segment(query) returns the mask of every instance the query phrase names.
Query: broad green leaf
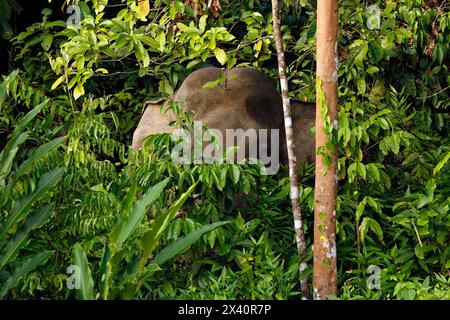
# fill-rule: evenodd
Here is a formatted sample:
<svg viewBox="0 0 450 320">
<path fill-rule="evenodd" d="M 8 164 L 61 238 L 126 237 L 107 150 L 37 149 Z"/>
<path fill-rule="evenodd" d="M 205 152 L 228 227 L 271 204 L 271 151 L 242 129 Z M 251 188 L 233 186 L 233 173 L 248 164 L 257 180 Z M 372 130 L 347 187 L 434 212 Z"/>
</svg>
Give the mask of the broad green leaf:
<svg viewBox="0 0 450 320">
<path fill-rule="evenodd" d="M 17 201 L 14 207 L 6 218 L 1 226 L 0 231 L 0 242 L 4 237 L 9 230 L 13 225 L 14 223 L 18 222 L 25 217 L 29 213 L 31 208 L 34 203 L 40 199 L 45 195 L 54 187 L 58 184 L 64 174 L 65 168 L 56 168 L 44 174 L 40 179 L 37 188 L 31 193 L 23 197 Z"/>
<path fill-rule="evenodd" d="M 227 59 L 227 55 L 226 53 L 223 49 L 216 47 L 213 51 L 216 58 L 222 66 L 223 65 L 226 63 Z"/>
<path fill-rule="evenodd" d="M 372 74 L 376 73 L 380 71 L 378 67 L 374 66 L 372 66 L 367 69 L 367 73 L 372 75 Z"/>
<path fill-rule="evenodd" d="M 164 31 L 160 31 L 157 36 L 155 40 L 158 42 L 159 48 L 160 51 L 163 52 L 165 48 L 166 42 L 166 35 Z M 147 55 L 148 57 L 148 54 Z"/>
<path fill-rule="evenodd" d="M 133 180 L 133 181 L 123 201 L 122 200 L 122 205 L 121 210 L 124 212 L 129 212 L 132 207 L 134 201 L 136 197 L 137 185 L 137 184 L 136 180 Z"/>
<path fill-rule="evenodd" d="M 206 26 L 207 15 L 203 15 L 199 20 L 199 29 L 202 34 L 205 30 Z"/>
<path fill-rule="evenodd" d="M 448 161 L 450 158 L 450 150 L 443 158 L 435 167 L 433 171 L 433 176 L 437 176 L 435 175 L 440 172 L 440 171 Z"/>
<path fill-rule="evenodd" d="M 423 245 L 419 244 L 418 243 L 415 247 L 415 252 L 416 256 L 420 259 L 424 259 L 425 257 L 425 247 Z"/>
<path fill-rule="evenodd" d="M 366 168 L 364 164 L 360 162 L 357 162 L 357 171 L 360 177 L 362 177 L 365 181 L 366 177 Z"/>
<path fill-rule="evenodd" d="M 80 97 L 85 94 L 84 88 L 82 84 L 78 84 L 75 88 L 73 92 L 74 99 L 76 100 Z"/>
<path fill-rule="evenodd" d="M 46 100 L 41 103 L 28 112 L 24 117 L 22 117 L 17 125 L 16 129 L 15 129 L 12 134 L 14 137 L 17 129 L 20 133 L 22 130 L 22 129 L 26 127 L 29 122 L 37 116 L 37 115 L 47 103 L 49 101 L 47 100 Z"/>
<path fill-rule="evenodd" d="M 51 89 L 52 90 L 56 89 L 62 82 L 64 79 L 64 75 L 61 76 L 52 84 Z"/>
<path fill-rule="evenodd" d="M 234 184 L 237 184 L 239 182 L 240 176 L 240 170 L 238 165 L 234 164 L 231 165 L 232 170 L 230 171 L 232 179 Z"/>
<path fill-rule="evenodd" d="M 55 209 L 55 203 L 45 206 L 37 210 L 35 214 L 30 217 L 24 224 L 14 235 L 8 242 L 0 257 L 0 270 L 15 256 L 23 243 L 26 239 L 29 232 L 34 229 L 39 228 L 46 223 L 53 213 Z"/>
<path fill-rule="evenodd" d="M 366 203 L 365 199 L 359 203 L 356 210 L 356 220 L 358 223 L 364 211 Z"/>
<path fill-rule="evenodd" d="M 59 137 L 37 148 L 31 156 L 19 166 L 19 167 L 14 173 L 14 178 L 16 179 L 22 176 L 27 173 L 34 164 L 44 156 L 57 147 L 69 137 L 64 135 L 63 137 Z"/>
<path fill-rule="evenodd" d="M 348 167 L 347 172 L 349 180 L 349 183 L 352 183 L 354 180 L 356 176 L 357 168 L 357 163 L 353 163 Z"/>
<path fill-rule="evenodd" d="M 231 223 L 228 221 L 223 222 L 219 222 L 208 225 L 201 228 L 188 234 L 177 240 L 168 245 L 158 253 L 152 261 L 151 264 L 156 264 L 160 266 L 169 260 L 177 255 L 182 253 L 188 249 L 205 234 L 219 227 Z"/>
<path fill-rule="evenodd" d="M 355 61 L 355 65 L 357 65 L 360 69 L 364 69 L 364 64 L 363 62 L 367 55 L 369 48 L 367 44 L 365 44 L 360 51 L 356 56 L 354 60 Z"/>
<path fill-rule="evenodd" d="M 150 48 L 157 49 L 159 48 L 159 43 L 154 38 L 150 38 L 149 36 L 142 35 L 144 36 L 138 38 L 144 43 L 147 44 Z"/>
<path fill-rule="evenodd" d="M 50 48 L 53 41 L 53 36 L 49 35 L 48 35 L 44 37 L 41 43 L 41 45 L 44 50 L 44 51 L 48 51 Z"/>
<path fill-rule="evenodd" d="M 363 95 L 366 93 L 366 83 L 365 79 L 361 78 L 357 80 L 357 82 L 358 94 Z"/>
<path fill-rule="evenodd" d="M 53 251 L 44 251 L 46 252 L 39 253 L 32 256 L 21 261 L 18 267 L 14 271 L 12 275 L 6 281 L 1 289 L 0 294 L 0 299 L 4 298 L 10 289 L 17 287 L 21 278 L 27 274 L 32 271 L 38 266 L 43 264 L 53 255 Z"/>
<path fill-rule="evenodd" d="M 152 224 L 150 228 L 144 235 L 141 240 L 141 246 L 144 252 L 143 257 L 141 261 L 141 265 L 144 265 L 146 261 L 155 248 L 162 234 L 167 227 L 174 216 L 184 203 L 195 188 L 198 183 L 195 183 L 184 193 L 181 196 L 165 213 L 161 213 Z"/>
<path fill-rule="evenodd" d="M 146 18 L 150 11 L 150 4 L 149 0 L 138 0 L 138 18 L 142 21 L 147 21 L 147 19 Z"/>
<path fill-rule="evenodd" d="M 421 196 L 417 204 L 417 208 L 419 209 L 423 207 L 428 204 L 429 204 L 433 201 L 434 197 L 433 195 L 426 195 L 428 196 L 421 195 Z"/>
<path fill-rule="evenodd" d="M 77 295 L 78 299 L 83 300 L 95 300 L 94 287 L 94 282 L 92 277 L 90 268 L 89 266 L 87 257 L 84 250 L 80 244 L 76 243 L 73 248 L 72 263 L 76 266 L 80 268 L 80 285 L 81 285 L 80 289 L 77 289 Z"/>
<path fill-rule="evenodd" d="M 378 167 L 373 163 L 371 163 L 367 165 L 367 168 L 369 172 L 372 177 L 376 182 L 380 182 L 381 177 L 380 174 Z"/>
<path fill-rule="evenodd" d="M 100 284 L 99 282 L 100 297 L 103 299 L 108 299 L 109 287 L 109 281 L 111 273 L 111 264 L 110 260 L 111 258 L 111 253 L 110 248 L 108 243 L 105 243 L 104 246 L 103 254 L 99 267 L 99 274 L 101 275 Z"/>
<path fill-rule="evenodd" d="M 383 232 L 381 227 L 377 221 L 371 218 L 370 218 L 369 222 L 369 226 L 370 228 L 375 234 L 380 241 L 383 239 Z"/>
<path fill-rule="evenodd" d="M 123 219 L 115 228 L 112 232 L 110 240 L 114 245 L 116 250 L 120 250 L 123 244 L 128 238 L 136 230 L 140 223 L 146 212 L 147 207 L 156 200 L 169 182 L 170 178 L 166 178 L 166 179 L 151 187 L 133 207 L 130 212 L 127 212 L 123 218 Z"/>
<path fill-rule="evenodd" d="M 0 155 L 0 179 L 4 179 L 10 173 L 12 165 L 19 148 L 28 138 L 29 134 L 25 132 L 19 135 L 16 139 L 9 141 L 4 149 Z"/>
</svg>

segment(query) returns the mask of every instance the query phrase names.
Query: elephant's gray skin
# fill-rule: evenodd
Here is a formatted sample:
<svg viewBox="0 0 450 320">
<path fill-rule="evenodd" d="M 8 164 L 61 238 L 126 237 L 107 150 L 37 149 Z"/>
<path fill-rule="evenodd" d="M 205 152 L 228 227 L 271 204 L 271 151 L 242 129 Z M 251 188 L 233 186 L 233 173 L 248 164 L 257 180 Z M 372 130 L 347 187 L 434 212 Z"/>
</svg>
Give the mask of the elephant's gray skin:
<svg viewBox="0 0 450 320">
<path fill-rule="evenodd" d="M 280 159 L 282 163 L 287 163 L 286 145 L 284 131 L 284 122 L 281 98 L 274 84 L 262 73 L 252 68 L 235 68 L 227 71 L 223 81 L 217 86 L 213 88 L 204 88 L 205 83 L 216 81 L 225 71 L 219 68 L 207 67 L 191 73 L 184 81 L 173 97 L 175 101 L 180 103 L 185 111 L 194 113 L 193 120 L 200 121 L 209 128 L 219 129 L 225 135 L 226 129 L 270 129 L 279 129 L 280 135 Z M 313 162 L 315 158 L 315 137 L 309 133 L 315 122 L 315 103 L 311 103 L 291 100 L 294 135 L 294 141 L 296 149 L 297 163 Z M 134 133 L 132 147 L 138 150 L 142 145 L 143 141 L 148 135 L 167 132 L 171 132 L 175 129 L 168 124 L 176 118 L 170 111 L 162 115 L 160 111 L 162 101 L 157 101 L 148 104 L 137 128 Z"/>
</svg>

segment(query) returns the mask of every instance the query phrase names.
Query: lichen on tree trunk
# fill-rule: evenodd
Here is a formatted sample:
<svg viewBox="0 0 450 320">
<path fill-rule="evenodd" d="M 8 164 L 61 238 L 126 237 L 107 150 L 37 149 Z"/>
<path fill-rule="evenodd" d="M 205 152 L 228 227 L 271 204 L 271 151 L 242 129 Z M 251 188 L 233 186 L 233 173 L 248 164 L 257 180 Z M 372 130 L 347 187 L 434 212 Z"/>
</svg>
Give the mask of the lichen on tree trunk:
<svg viewBox="0 0 450 320">
<path fill-rule="evenodd" d="M 317 12 L 317 103 L 316 122 L 316 148 L 315 193 L 314 237 L 313 282 L 313 297 L 318 300 L 325 299 L 331 295 L 336 295 L 337 287 L 336 248 L 336 200 L 338 180 L 337 175 L 337 157 L 335 145 L 327 148 L 328 137 L 325 131 L 329 131 L 323 120 L 324 113 L 329 119 L 334 131 L 338 129 L 337 100 L 337 75 L 338 69 L 337 46 L 338 4 L 338 0 L 319 0 Z M 327 160 L 324 164 L 322 151 L 327 154 Z"/>
</svg>

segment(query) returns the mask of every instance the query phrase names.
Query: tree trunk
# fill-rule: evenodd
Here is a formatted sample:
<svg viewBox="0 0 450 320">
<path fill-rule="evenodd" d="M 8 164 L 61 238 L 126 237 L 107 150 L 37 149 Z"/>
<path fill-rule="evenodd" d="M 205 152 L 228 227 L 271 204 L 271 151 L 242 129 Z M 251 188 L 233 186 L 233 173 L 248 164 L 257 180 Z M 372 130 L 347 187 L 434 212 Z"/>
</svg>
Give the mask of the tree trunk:
<svg viewBox="0 0 450 320">
<path fill-rule="evenodd" d="M 308 280 L 304 273 L 307 267 L 306 257 L 307 251 L 302 223 L 302 218 L 300 208 L 297 169 L 293 132 L 291 110 L 286 72 L 286 66 L 283 47 L 279 15 L 279 7 L 278 0 L 272 0 L 272 9 L 274 36 L 276 47 L 278 60 L 279 72 L 282 100 L 284 115 L 285 130 L 288 155 L 291 199 L 293 212 L 294 226 L 299 259 L 300 287 L 303 299 L 309 299 L 309 291 Z"/>
<path fill-rule="evenodd" d="M 314 299 L 320 300 L 336 294 L 337 286 L 336 250 L 336 200 L 338 180 L 337 175 L 337 157 L 335 145 L 329 149 L 325 149 L 328 139 L 327 135 L 324 130 L 321 108 L 327 108 L 327 114 L 330 118 L 330 123 L 335 131 L 338 127 L 337 114 L 337 74 L 338 70 L 337 43 L 338 11 L 338 0 L 318 0 L 317 17 L 317 99 L 316 126 L 316 149 L 315 196 L 314 240 L 313 293 Z M 321 149 L 328 153 L 330 162 L 329 166 L 324 165 L 322 155 L 318 154 Z"/>
</svg>

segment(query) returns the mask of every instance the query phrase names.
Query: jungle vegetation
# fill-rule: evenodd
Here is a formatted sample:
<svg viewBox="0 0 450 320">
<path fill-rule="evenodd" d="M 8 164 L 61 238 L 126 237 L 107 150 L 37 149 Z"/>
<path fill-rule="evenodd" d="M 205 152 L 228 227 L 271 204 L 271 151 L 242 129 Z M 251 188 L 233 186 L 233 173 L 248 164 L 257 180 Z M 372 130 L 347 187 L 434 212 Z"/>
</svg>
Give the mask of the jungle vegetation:
<svg viewBox="0 0 450 320">
<path fill-rule="evenodd" d="M 207 65 L 224 67 L 249 66 L 259 70 L 278 83 L 278 71 L 269 0 L 150 0 L 147 7 L 134 0 L 68 0 L 36 1 L 0 0 L 0 271 L 0 299 L 300 299 L 298 264 L 287 176 L 262 176 L 258 165 L 220 164 L 181 166 L 174 164 L 167 152 L 174 145 L 167 133 L 150 137 L 143 151 L 131 150 L 131 139 L 147 100 L 169 97 L 192 71 Z M 339 129 L 334 138 L 339 151 L 338 165 L 337 230 L 338 294 L 333 299 L 450 299 L 450 140 L 449 136 L 450 78 L 450 2 L 442 0 L 339 0 Z M 316 98 L 316 0 L 288 0 L 280 2 L 281 20 L 291 98 L 314 102 Z M 298 167 L 301 206 L 310 266 L 305 274 L 311 278 L 314 195 L 314 163 Z M 233 195 L 251 192 L 250 203 L 244 210 L 232 206 Z M 70 287 L 73 265 L 82 268 L 82 289 Z"/>
</svg>

